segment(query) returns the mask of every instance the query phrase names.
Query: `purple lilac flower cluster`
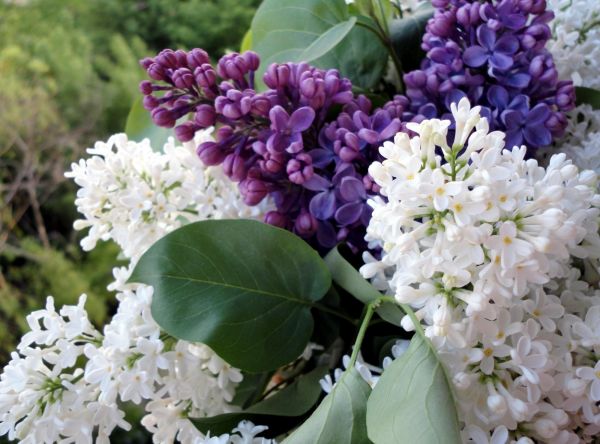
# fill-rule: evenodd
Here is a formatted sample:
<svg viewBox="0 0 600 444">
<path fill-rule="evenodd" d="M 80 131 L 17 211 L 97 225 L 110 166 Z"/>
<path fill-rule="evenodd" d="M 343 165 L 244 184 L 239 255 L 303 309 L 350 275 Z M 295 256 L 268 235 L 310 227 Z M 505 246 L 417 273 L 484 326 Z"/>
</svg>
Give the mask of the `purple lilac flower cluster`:
<svg viewBox="0 0 600 444">
<path fill-rule="evenodd" d="M 436 9 L 433 18 L 428 22 L 422 45 L 427 54 L 419 69 L 405 74 L 406 94 L 410 101 L 409 113 L 417 119 L 447 117 L 450 104 L 467 96 L 471 102 L 483 106 L 482 114 L 488 118 L 491 128 L 507 132 L 507 146 L 525 144 L 531 148 L 546 146 L 563 134 L 566 126 L 565 112 L 574 108 L 574 87 L 570 81 L 560 81 L 551 54 L 544 47 L 552 35 L 548 23 L 553 17 L 553 13 L 546 10 L 546 0 L 493 0 L 482 2 L 475 0 L 432 0 L 433 5 Z"/>
<path fill-rule="evenodd" d="M 327 249 L 344 240 L 354 247 L 363 247 L 365 227 L 370 219 L 370 209 L 365 201 L 379 190 L 367 174 L 368 165 L 378 156 L 377 149 L 382 141 L 393 137 L 402 127 L 399 119 L 409 102 L 402 98 L 382 109 L 372 110 L 371 102 L 364 96 L 354 97 L 350 80 L 341 77 L 338 71 L 317 69 L 305 63 L 271 64 L 264 74 L 265 92 L 255 91 L 254 77 L 259 64 L 259 57 L 253 52 L 227 54 L 213 67 L 206 52 L 199 48 L 188 52 L 164 50 L 155 57 L 142 60 L 141 64 L 154 81 L 143 81 L 139 87 L 145 96 L 144 105 L 158 126 L 175 127 L 176 136 L 182 141 L 190 141 L 198 129 L 216 126 L 215 141 L 199 144 L 197 154 L 206 165 L 222 164 L 227 175 L 237 183 L 247 205 L 255 205 L 270 195 L 277 209 L 266 214 L 265 222 L 293 231 L 316 246 Z M 180 124 L 176 121 L 189 114 L 194 118 Z"/>
</svg>

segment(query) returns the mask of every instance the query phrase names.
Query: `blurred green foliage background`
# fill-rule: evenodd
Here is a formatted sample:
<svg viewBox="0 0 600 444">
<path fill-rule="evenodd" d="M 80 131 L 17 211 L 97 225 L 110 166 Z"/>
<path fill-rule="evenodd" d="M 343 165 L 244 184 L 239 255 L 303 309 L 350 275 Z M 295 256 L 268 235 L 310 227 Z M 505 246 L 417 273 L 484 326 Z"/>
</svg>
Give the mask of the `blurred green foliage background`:
<svg viewBox="0 0 600 444">
<path fill-rule="evenodd" d="M 260 0 L 0 0 L 0 203 L 0 364 L 4 365 L 22 333 L 28 329 L 25 317 L 30 311 L 43 307 L 47 295 L 53 295 L 58 305 L 75 303 L 81 293 L 88 293 L 87 306 L 93 321 L 100 327 L 110 316 L 114 308 L 114 296 L 106 290 L 119 251 L 113 244 L 103 244 L 89 254 L 83 254 L 78 244 L 81 234 L 73 231 L 75 187 L 62 176 L 73 161 L 85 156 L 85 148 L 123 129 L 129 109 L 138 95 L 137 84 L 145 76 L 137 61 L 168 47 L 188 49 L 202 46 L 216 59 L 228 49 L 237 50 Z M 143 442 L 145 438 L 130 434 L 125 442 Z"/>
</svg>

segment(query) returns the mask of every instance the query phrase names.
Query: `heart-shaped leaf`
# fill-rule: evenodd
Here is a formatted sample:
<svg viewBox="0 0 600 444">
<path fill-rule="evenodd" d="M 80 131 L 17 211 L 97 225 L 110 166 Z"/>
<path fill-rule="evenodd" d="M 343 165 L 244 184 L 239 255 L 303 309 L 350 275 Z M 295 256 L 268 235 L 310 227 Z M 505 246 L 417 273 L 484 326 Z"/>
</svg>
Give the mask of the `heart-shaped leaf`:
<svg viewBox="0 0 600 444">
<path fill-rule="evenodd" d="M 380 292 L 362 277 L 358 271 L 341 255 L 337 247 L 335 247 L 325 256 L 325 261 L 331 273 L 331 275 L 335 283 L 361 301 L 366 304 L 373 301 L 382 296 Z M 396 304 L 384 303 L 375 311 L 383 319 L 395 325 L 399 326 L 404 315 L 400 308 Z"/>
<path fill-rule="evenodd" d="M 413 337 L 407 351 L 386 368 L 369 398 L 367 406 L 367 417 L 368 437 L 376 444 L 387 444 L 391 443 L 448 444 L 461 444 L 457 414 L 453 397 L 446 373 L 427 339 L 417 333 Z"/>
<path fill-rule="evenodd" d="M 333 389 L 331 393 L 327 395 L 316 410 L 300 427 L 284 440 L 282 444 L 329 444 L 333 443 L 356 444 L 368 443 L 365 417 L 367 402 L 371 389 L 358 373 L 354 367 L 344 373 Z"/>
<path fill-rule="evenodd" d="M 134 103 L 128 115 L 125 128 L 125 132 L 130 140 L 140 141 L 147 138 L 149 139 L 153 150 L 158 151 L 162 151 L 164 145 L 170 136 L 174 136 L 173 130 L 155 125 L 150 116 L 150 114 L 143 106 L 143 101 L 140 96 Z"/>
<path fill-rule="evenodd" d="M 260 222 L 247 220 L 208 220 L 187 225 L 169 234 L 158 241 L 142 256 L 134 270 L 130 281 L 146 283 L 154 287 L 152 314 L 157 323 L 168 333 L 178 338 L 205 343 L 230 364 L 247 371 L 256 372 L 274 369 L 291 361 L 302 353 L 311 335 L 314 323 L 310 310 L 314 302 L 322 298 L 331 285 L 331 277 L 323 261 L 313 249 L 301 239 L 289 232 Z"/>
<path fill-rule="evenodd" d="M 262 80 L 262 75 L 271 63 L 297 62 L 303 61 L 304 51 L 319 39 L 319 44 L 311 49 L 311 58 L 314 54 L 323 53 L 320 57 L 310 63 L 325 69 L 337 68 L 357 86 L 369 88 L 375 85 L 380 79 L 387 64 L 387 50 L 371 31 L 354 25 L 343 39 L 337 39 L 349 24 L 350 17 L 347 6 L 343 0 L 264 0 L 254 16 L 252 27 L 253 48 L 261 57 L 261 65 L 257 77 Z M 346 25 L 338 26 L 345 21 Z M 326 38 L 322 36 L 329 34 Z"/>
<path fill-rule="evenodd" d="M 307 413 L 317 402 L 321 394 L 321 388 L 318 381 L 327 373 L 327 367 L 320 367 L 302 376 L 290 385 L 284 388 L 275 394 L 253 405 L 244 411 L 225 414 L 205 418 L 195 419 L 193 421 L 197 428 L 204 433 L 210 431 L 212 436 L 230 432 L 241 420 L 249 420 L 257 424 L 269 426 L 267 436 L 276 436 L 294 426 L 285 418 L 297 418 Z"/>
</svg>

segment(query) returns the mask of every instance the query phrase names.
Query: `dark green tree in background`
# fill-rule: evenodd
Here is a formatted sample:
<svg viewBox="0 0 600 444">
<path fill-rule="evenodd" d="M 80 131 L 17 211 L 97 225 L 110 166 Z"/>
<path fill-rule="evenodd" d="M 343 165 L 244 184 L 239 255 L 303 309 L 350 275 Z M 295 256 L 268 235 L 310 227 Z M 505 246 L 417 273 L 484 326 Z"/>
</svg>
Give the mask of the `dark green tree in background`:
<svg viewBox="0 0 600 444">
<path fill-rule="evenodd" d="M 140 58 L 153 55 L 165 47 L 180 48 L 203 47 L 215 55 L 237 49 L 261 0 L 31 0 L 27 2 L 0 1 L 0 77 L 3 83 L 0 95 L 0 321 L 0 364 L 4 364 L 22 333 L 28 328 L 24 319 L 27 313 L 43 306 L 48 293 L 55 296 L 57 305 L 74 303 L 82 292 L 87 293 L 91 318 L 100 326 L 111 314 L 113 296 L 105 289 L 116 261 L 117 249 L 114 245 L 104 245 L 90 254 L 83 254 L 78 244 L 78 233 L 73 231 L 75 188 L 63 175 L 70 163 L 85 155 L 85 148 L 113 133 L 123 131 L 128 111 L 138 94 L 137 86 L 144 73 L 137 63 Z"/>
</svg>

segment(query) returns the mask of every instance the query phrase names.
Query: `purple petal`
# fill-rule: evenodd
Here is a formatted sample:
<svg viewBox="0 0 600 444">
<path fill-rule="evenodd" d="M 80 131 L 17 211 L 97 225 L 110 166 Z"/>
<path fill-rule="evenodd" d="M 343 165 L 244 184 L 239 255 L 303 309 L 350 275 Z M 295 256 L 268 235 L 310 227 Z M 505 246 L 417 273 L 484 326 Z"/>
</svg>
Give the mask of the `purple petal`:
<svg viewBox="0 0 600 444">
<path fill-rule="evenodd" d="M 542 124 L 546 122 L 550 116 L 551 112 L 549 106 L 543 103 L 540 103 L 533 108 L 528 114 L 526 119 L 528 127 L 535 124 Z"/>
<path fill-rule="evenodd" d="M 336 209 L 336 201 L 334 193 L 328 191 L 324 191 L 314 196 L 311 200 L 309 206 L 309 210 L 312 215 L 316 218 L 322 220 L 328 219 L 332 217 Z"/>
<path fill-rule="evenodd" d="M 496 85 L 492 85 L 488 91 L 487 96 L 488 102 L 493 106 L 497 108 L 501 111 L 505 109 L 508 103 L 509 97 L 508 92 L 502 87 Z"/>
<path fill-rule="evenodd" d="M 342 225 L 350 225 L 357 221 L 361 216 L 364 204 L 361 201 L 356 203 L 348 203 L 341 206 L 335 213 L 335 218 L 338 223 Z"/>
<path fill-rule="evenodd" d="M 505 54 L 510 55 L 516 53 L 519 48 L 519 43 L 517 38 L 511 35 L 504 35 L 497 41 L 494 47 L 494 51 L 501 52 Z"/>
<path fill-rule="evenodd" d="M 344 177 L 341 182 L 339 189 L 339 192 L 342 198 L 347 202 L 353 202 L 365 199 L 366 197 L 365 189 L 362 181 L 354 177 Z"/>
<path fill-rule="evenodd" d="M 288 124 L 290 129 L 294 132 L 300 132 L 304 131 L 309 128 L 313 121 L 315 117 L 315 111 L 310 107 L 305 106 L 300 108 L 293 112 L 289 120 Z"/>
<path fill-rule="evenodd" d="M 535 148 L 549 145 L 552 141 L 552 137 L 550 131 L 542 124 L 538 124 L 536 125 L 529 125 L 524 128 L 523 133 L 525 139 L 527 143 L 530 147 Z"/>
<path fill-rule="evenodd" d="M 280 153 L 284 151 L 289 145 L 289 137 L 285 135 L 278 133 L 274 133 L 268 138 L 266 146 L 268 151 L 274 153 Z"/>
<path fill-rule="evenodd" d="M 448 65 L 454 60 L 454 56 L 448 51 L 444 48 L 438 47 L 429 51 L 427 55 L 429 59 L 437 63 Z"/>
<path fill-rule="evenodd" d="M 496 41 L 496 33 L 490 28 L 484 24 L 478 27 L 477 32 L 477 37 L 479 42 L 483 47 L 489 49 L 487 50 L 491 50 L 494 48 Z"/>
<path fill-rule="evenodd" d="M 520 111 L 508 110 L 501 114 L 501 118 L 506 127 L 507 130 L 520 129 L 524 122 L 523 115 Z"/>
<path fill-rule="evenodd" d="M 463 55 L 463 59 L 466 64 L 471 67 L 479 67 L 485 64 L 488 58 L 488 51 L 480 46 L 473 46 L 466 49 Z"/>
<path fill-rule="evenodd" d="M 330 150 L 322 148 L 318 148 L 310 151 L 307 153 L 311 156 L 313 165 L 319 168 L 324 168 L 330 164 L 334 158 L 334 153 Z"/>
<path fill-rule="evenodd" d="M 287 129 L 287 125 L 289 120 L 289 115 L 282 106 L 276 105 L 271 109 L 269 113 L 269 117 L 271 121 L 271 129 L 281 132 Z"/>
<path fill-rule="evenodd" d="M 504 84 L 511 87 L 521 89 L 527 87 L 531 79 L 530 75 L 523 73 L 517 73 L 507 77 L 504 81 Z"/>
<path fill-rule="evenodd" d="M 507 149 L 511 149 L 516 146 L 519 147 L 522 145 L 523 139 L 522 131 L 519 129 L 515 129 L 517 130 L 506 131 L 505 145 Z"/>
<path fill-rule="evenodd" d="M 513 110 L 519 111 L 524 114 L 527 114 L 529 110 L 529 97 L 523 94 L 519 94 L 510 101 L 508 107 Z"/>
<path fill-rule="evenodd" d="M 358 135 L 360 138 L 370 144 L 375 144 L 378 142 L 379 138 L 379 133 L 376 131 L 370 129 L 364 128 L 363 128 L 359 130 Z"/>
<path fill-rule="evenodd" d="M 314 191 L 325 191 L 330 188 L 331 184 L 328 180 L 321 176 L 314 174 L 311 178 L 303 183 L 304 188 Z"/>
<path fill-rule="evenodd" d="M 395 134 L 399 132 L 401 128 L 401 123 L 399 119 L 393 119 L 384 129 L 380 131 L 380 135 L 379 136 L 380 140 L 384 140 L 392 138 Z"/>
<path fill-rule="evenodd" d="M 513 64 L 513 59 L 511 56 L 504 54 L 500 52 L 494 52 L 490 58 L 490 64 L 494 67 L 501 70 L 506 70 L 510 68 Z"/>
<path fill-rule="evenodd" d="M 318 220 L 317 237 L 318 243 L 322 246 L 326 248 L 333 248 L 337 243 L 337 237 L 336 232 L 333 226 L 329 222 L 320 220 L 319 222 Z"/>
</svg>

